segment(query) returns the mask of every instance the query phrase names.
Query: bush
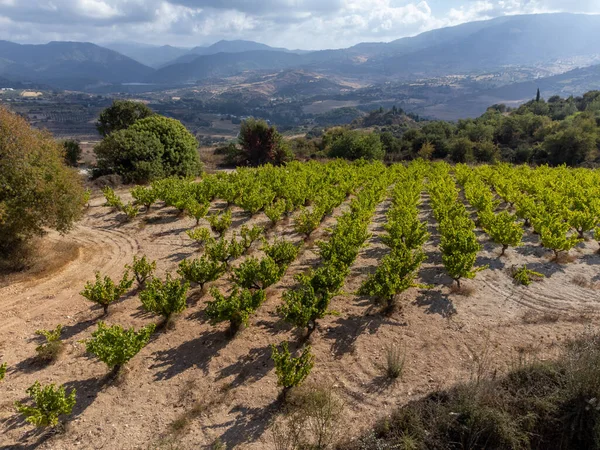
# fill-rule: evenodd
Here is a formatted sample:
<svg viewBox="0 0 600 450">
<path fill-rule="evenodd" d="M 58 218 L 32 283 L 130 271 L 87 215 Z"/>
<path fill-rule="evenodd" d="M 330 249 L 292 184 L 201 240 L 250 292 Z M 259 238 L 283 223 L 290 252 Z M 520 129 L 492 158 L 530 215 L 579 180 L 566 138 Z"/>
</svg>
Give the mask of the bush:
<svg viewBox="0 0 600 450">
<path fill-rule="evenodd" d="M 0 381 L 4 380 L 7 370 L 7 364 L 6 362 L 2 364 L 0 364 Z"/>
<path fill-rule="evenodd" d="M 64 162 L 64 149 L 47 133 L 32 129 L 23 118 L 0 107 L 0 237 L 0 270 L 24 269 L 23 265 L 16 264 L 15 258 L 24 252 L 23 247 L 33 236 L 42 236 L 47 229 L 54 229 L 62 233 L 68 232 L 75 221 L 81 217 L 85 203 L 85 192 L 79 176 L 76 171 L 67 167 Z"/>
<path fill-rule="evenodd" d="M 151 277 L 156 269 L 157 263 L 154 261 L 150 262 L 145 255 L 140 258 L 138 256 L 134 256 L 132 265 L 126 265 L 125 268 L 133 272 L 138 283 L 138 287 L 143 287 L 147 279 Z"/>
<path fill-rule="evenodd" d="M 229 229 L 232 223 L 232 214 L 230 209 L 225 212 L 217 213 L 210 215 L 207 219 L 211 227 L 212 231 L 216 233 L 221 236 Z"/>
<path fill-rule="evenodd" d="M 114 100 L 111 106 L 102 111 L 96 126 L 99 133 L 103 136 L 107 136 L 116 131 L 126 129 L 135 123 L 136 121 L 153 115 L 154 113 L 148 106 L 140 102 L 125 100 Z"/>
<path fill-rule="evenodd" d="M 205 255 L 198 259 L 190 260 L 184 260 L 180 262 L 179 267 L 178 274 L 188 281 L 194 283 L 198 283 L 203 290 L 205 284 L 209 282 L 214 281 L 221 277 L 226 271 L 226 265 L 217 261 L 211 259 Z"/>
<path fill-rule="evenodd" d="M 293 159 L 293 156 L 282 136 L 277 131 L 274 127 L 270 126 L 264 121 L 251 118 L 242 122 L 239 137 L 239 141 L 243 154 L 243 158 L 248 165 L 255 166 L 270 163 L 278 165 Z"/>
<path fill-rule="evenodd" d="M 197 150 L 197 141 L 179 121 L 155 115 L 138 121 L 130 127 L 111 133 L 94 149 L 97 157 L 97 165 L 100 173 L 116 173 L 122 176 L 128 182 L 144 183 L 153 180 L 173 176 L 189 177 L 198 175 L 202 169 Z"/>
<path fill-rule="evenodd" d="M 42 387 L 37 380 L 26 392 L 32 398 L 33 406 L 26 406 L 19 402 L 15 403 L 17 410 L 26 417 L 26 421 L 38 427 L 54 427 L 58 424 L 58 420 L 61 415 L 67 415 L 71 413 L 76 403 L 76 390 L 74 389 L 67 395 L 64 385 L 58 388 L 53 384 Z"/>
<path fill-rule="evenodd" d="M 287 342 L 283 342 L 279 347 L 271 344 L 272 354 L 272 358 L 274 362 L 278 381 L 277 385 L 283 387 L 282 397 L 286 400 L 289 390 L 301 384 L 309 374 L 314 364 L 314 358 L 311 352 L 311 346 L 304 347 L 299 357 L 293 357 L 289 350 Z"/>
<path fill-rule="evenodd" d="M 247 258 L 239 267 L 233 269 L 233 279 L 236 284 L 243 288 L 256 290 L 265 289 L 279 281 L 285 271 L 285 267 L 280 266 L 268 256 L 259 261 L 256 257 Z"/>
<path fill-rule="evenodd" d="M 81 158 L 82 151 L 81 147 L 78 141 L 72 140 L 65 140 L 62 144 L 64 149 L 65 155 L 65 160 L 66 164 L 73 167 L 77 167 L 80 156 Z"/>
<path fill-rule="evenodd" d="M 177 279 L 173 279 L 168 272 L 164 282 L 156 278 L 151 280 L 140 294 L 141 301 L 145 309 L 150 312 L 163 316 L 167 323 L 173 314 L 181 313 L 186 307 L 187 293 L 190 284 Z"/>
<path fill-rule="evenodd" d="M 119 284 L 115 284 L 113 280 L 106 275 L 103 279 L 98 271 L 95 275 L 96 279 L 94 283 L 90 282 L 86 283 L 84 290 L 79 294 L 91 301 L 102 306 L 105 315 L 107 314 L 109 305 L 120 299 L 131 287 L 133 283 L 133 278 L 129 278 L 129 271 L 126 271 L 123 276 Z"/>
<path fill-rule="evenodd" d="M 327 152 L 330 157 L 354 160 L 362 158 L 368 160 L 382 160 L 385 156 L 385 152 L 379 135 L 375 133 L 368 133 L 357 131 L 344 130 L 332 133 L 325 136 L 324 141 L 327 145 Z"/>
<path fill-rule="evenodd" d="M 155 329 L 155 324 L 148 325 L 137 332 L 132 328 L 126 330 L 118 325 L 114 325 L 108 328 L 103 322 L 99 322 L 97 330 L 92 333 L 92 338 L 85 342 L 87 352 L 94 355 L 101 361 L 105 363 L 114 374 L 118 373 L 121 367 L 137 354 L 149 341 L 151 335 Z"/>
<path fill-rule="evenodd" d="M 211 294 L 215 300 L 207 302 L 206 314 L 213 325 L 224 321 L 230 321 L 230 331 L 231 335 L 235 335 L 243 326 L 247 326 L 250 315 L 255 312 L 265 299 L 265 293 L 261 290 L 254 292 L 244 289 L 235 286 L 230 295 L 226 297 L 216 288 L 211 288 Z"/>
<path fill-rule="evenodd" d="M 47 363 L 56 361 L 64 349 L 63 342 L 59 339 L 62 332 L 62 325 L 58 325 L 54 330 L 37 330 L 34 334 L 44 337 L 46 341 L 37 347 L 36 350 L 39 359 L 43 362 Z"/>
</svg>

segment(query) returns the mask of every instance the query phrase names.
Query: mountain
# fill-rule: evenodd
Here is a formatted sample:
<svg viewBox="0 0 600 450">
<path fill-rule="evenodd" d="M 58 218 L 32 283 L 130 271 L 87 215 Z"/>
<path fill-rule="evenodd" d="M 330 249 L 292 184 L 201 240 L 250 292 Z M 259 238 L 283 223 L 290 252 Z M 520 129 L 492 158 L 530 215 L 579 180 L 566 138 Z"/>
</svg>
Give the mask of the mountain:
<svg viewBox="0 0 600 450">
<path fill-rule="evenodd" d="M 89 43 L 71 42 L 52 42 L 42 45 L 23 45 L 5 41 L 0 41 L 0 75 L 11 80 L 26 81 L 49 84 L 55 87 L 70 89 L 83 89 L 88 85 L 98 83 L 121 83 L 142 81 L 153 73 L 152 69 L 112 50 Z"/>
<path fill-rule="evenodd" d="M 299 50 L 293 51 L 283 48 L 277 48 L 253 41 L 241 40 L 221 40 L 207 47 L 201 46 L 195 47 L 187 52 L 186 54 L 170 62 L 170 64 L 176 64 L 192 62 L 197 56 L 213 55 L 219 53 L 240 53 L 256 51 L 270 51 L 292 53 L 307 53 L 304 51 Z"/>
<path fill-rule="evenodd" d="M 241 53 L 220 53 L 203 56 L 196 56 L 193 62 L 173 64 L 158 70 L 150 76 L 149 81 L 154 83 L 177 84 L 187 84 L 210 78 L 222 78 L 236 75 L 249 70 L 279 70 L 290 67 L 298 62 L 298 55 L 284 52 L 263 50 L 261 51 L 249 51 Z"/>
<path fill-rule="evenodd" d="M 137 43 L 115 42 L 113 43 L 103 44 L 102 46 L 122 54 L 149 67 L 158 68 L 188 53 L 191 49 L 187 48 L 174 47 L 169 45 L 159 46 Z"/>
</svg>

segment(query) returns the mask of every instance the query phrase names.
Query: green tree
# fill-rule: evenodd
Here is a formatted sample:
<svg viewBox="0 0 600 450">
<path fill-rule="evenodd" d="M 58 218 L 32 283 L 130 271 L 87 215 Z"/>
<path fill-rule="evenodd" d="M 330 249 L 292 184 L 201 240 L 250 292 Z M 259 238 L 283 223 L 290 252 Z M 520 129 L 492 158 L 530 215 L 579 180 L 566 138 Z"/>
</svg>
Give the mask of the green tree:
<svg viewBox="0 0 600 450">
<path fill-rule="evenodd" d="M 269 126 L 265 121 L 251 118 L 242 122 L 238 140 L 243 152 L 243 158 L 248 165 L 255 166 L 269 163 L 276 164 L 280 164 L 292 160 L 293 156 L 282 136 L 273 126 Z"/>
<path fill-rule="evenodd" d="M 556 165 L 566 164 L 570 166 L 575 166 L 584 162 L 592 156 L 597 147 L 597 135 L 574 126 L 570 126 L 545 138 L 543 146 L 549 156 L 549 164 Z"/>
<path fill-rule="evenodd" d="M 74 389 L 67 395 L 64 385 L 58 388 L 53 384 L 43 386 L 37 381 L 26 391 L 33 401 L 33 406 L 29 406 L 25 405 L 20 402 L 15 403 L 17 410 L 26 417 L 26 421 L 38 427 L 54 427 L 58 424 L 58 420 L 61 415 L 67 415 L 71 413 L 76 403 L 76 390 Z"/>
<path fill-rule="evenodd" d="M 78 141 L 74 140 L 66 140 L 62 143 L 65 153 L 65 159 L 66 163 L 70 166 L 77 167 L 80 156 L 81 158 L 82 151 L 81 147 Z"/>
<path fill-rule="evenodd" d="M 116 131 L 126 129 L 135 123 L 136 121 L 153 115 L 154 113 L 148 106 L 141 102 L 126 100 L 114 100 L 111 106 L 102 111 L 96 124 L 99 133 L 103 136 L 107 136 Z"/>
<path fill-rule="evenodd" d="M 327 149 L 328 155 L 335 158 L 342 158 L 354 160 L 363 158 L 367 160 L 383 160 L 385 153 L 379 134 L 375 133 L 369 133 L 353 130 L 345 130 L 338 135 L 325 136 L 324 142 L 329 142 Z"/>
<path fill-rule="evenodd" d="M 472 162 L 474 159 L 473 147 L 473 143 L 467 138 L 458 138 L 452 143 L 450 151 L 450 156 L 453 162 L 459 163 L 463 163 Z"/>
<path fill-rule="evenodd" d="M 67 167 L 64 162 L 64 150 L 48 133 L 34 130 L 29 125 L 23 118 L 0 107 L 0 269 L 22 269 L 24 264 L 22 257 L 25 251 L 23 246 L 34 236 L 43 235 L 47 229 L 54 229 L 62 233 L 68 232 L 75 221 L 81 217 L 85 203 L 85 192 L 79 176 L 76 171 Z"/>
<path fill-rule="evenodd" d="M 151 335 L 155 329 L 155 324 L 148 325 L 137 332 L 132 328 L 126 330 L 117 324 L 109 327 L 104 323 L 100 322 L 97 330 L 92 333 L 92 337 L 85 342 L 87 352 L 95 356 L 112 370 L 113 375 L 118 373 L 122 366 L 132 358 L 149 342 Z"/>
</svg>

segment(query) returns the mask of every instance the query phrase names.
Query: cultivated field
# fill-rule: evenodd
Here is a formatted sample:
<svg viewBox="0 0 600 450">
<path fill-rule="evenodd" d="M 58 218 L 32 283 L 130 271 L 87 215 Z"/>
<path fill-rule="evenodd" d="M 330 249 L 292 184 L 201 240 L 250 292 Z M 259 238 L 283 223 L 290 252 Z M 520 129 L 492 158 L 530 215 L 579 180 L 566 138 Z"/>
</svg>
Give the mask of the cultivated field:
<svg viewBox="0 0 600 450">
<path fill-rule="evenodd" d="M 463 380 L 500 373 L 525 361 L 553 357 L 565 340 L 598 325 L 600 307 L 600 258 L 593 230 L 600 221 L 600 172 L 584 169 L 511 167 L 507 165 L 472 167 L 416 162 L 408 166 L 334 162 L 301 164 L 210 175 L 197 183 L 163 182 L 152 186 L 159 198 L 149 209 L 134 205 L 130 189 L 116 189 L 130 216 L 106 205 L 102 193 L 94 193 L 84 219 L 66 237 L 51 233 L 43 241 L 48 267 L 40 272 L 5 280 L 0 286 L 0 362 L 8 362 L 8 372 L 0 387 L 0 448 L 92 449 L 183 448 L 275 449 L 270 425 L 282 412 L 270 345 L 288 341 L 293 351 L 302 347 L 306 330 L 284 322 L 280 308 L 289 292 L 303 289 L 296 276 L 313 268 L 325 278 L 329 315 L 316 319 L 317 327 L 308 340 L 316 361 L 306 382 L 327 385 L 344 403 L 342 422 L 336 424 L 343 438 L 355 437 L 397 405 Z M 255 225 L 264 228 L 259 238 L 224 258 L 229 268 L 218 280 L 189 289 L 187 309 L 174 320 L 174 328 L 156 332 L 147 346 L 129 362 L 117 379 L 109 379 L 107 366 L 86 354 L 82 340 L 88 339 L 100 320 L 137 329 L 161 319 L 143 310 L 136 288 L 110 307 L 108 315 L 79 294 L 96 271 L 118 280 L 136 255 L 157 261 L 157 278 L 176 273 L 182 260 L 199 258 L 220 242 L 236 242 Z M 283 239 L 292 242 L 300 252 L 265 292 L 266 298 L 250 315 L 248 325 L 232 337 L 227 323 L 211 324 L 205 312 L 214 287 L 227 294 L 233 286 L 232 271 L 249 258 L 265 259 L 264 245 Z M 25 400 L 25 390 L 37 380 L 77 389 L 77 403 L 63 434 L 39 434 L 16 413 L 13 402 Z M 419 261 L 393 288 L 378 286 L 379 300 L 357 292 L 391 253 Z M 43 366 L 36 361 L 37 329 L 52 329 L 62 323 L 66 350 L 54 364 Z M 209 227 L 208 216 L 221 220 L 229 207 L 232 225 L 219 236 L 213 228 L 205 245 L 190 238 L 188 231 Z M 386 359 L 391 346 L 405 355 L 403 376 L 393 381 L 385 377 Z M 527 286 L 517 283 L 512 274 L 522 266 L 544 275 Z M 207 217 L 197 210 L 208 201 Z"/>
</svg>

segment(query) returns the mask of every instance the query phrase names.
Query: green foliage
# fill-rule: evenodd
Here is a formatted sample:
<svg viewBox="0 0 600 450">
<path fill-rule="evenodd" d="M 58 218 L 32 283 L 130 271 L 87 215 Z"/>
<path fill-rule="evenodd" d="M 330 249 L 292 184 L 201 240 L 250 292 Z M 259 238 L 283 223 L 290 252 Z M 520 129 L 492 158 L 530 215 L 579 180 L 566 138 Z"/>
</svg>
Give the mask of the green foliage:
<svg viewBox="0 0 600 450">
<path fill-rule="evenodd" d="M 120 299 L 131 287 L 133 283 L 133 278 L 129 278 L 129 271 L 127 270 L 118 284 L 117 284 L 108 276 L 102 278 L 99 272 L 96 272 L 95 277 L 96 278 L 95 282 L 87 282 L 83 291 L 80 292 L 80 295 L 93 302 L 102 306 L 105 314 L 107 314 L 109 305 Z"/>
<path fill-rule="evenodd" d="M 243 326 L 247 326 L 250 315 L 254 313 L 265 300 L 265 293 L 262 289 L 254 292 L 234 286 L 233 290 L 228 296 L 224 296 L 217 288 L 212 288 L 210 292 L 214 300 L 207 303 L 206 314 L 213 325 L 224 321 L 230 321 L 230 330 L 233 336 Z"/>
<path fill-rule="evenodd" d="M 261 226 L 254 226 L 251 228 L 246 225 L 243 225 L 240 230 L 240 236 L 242 240 L 242 245 L 247 251 L 251 246 L 262 234 L 264 230 Z"/>
<path fill-rule="evenodd" d="M 2 364 L 0 364 L 0 381 L 3 381 L 6 375 L 7 369 L 7 364 L 6 362 Z"/>
<path fill-rule="evenodd" d="M 207 203 L 200 203 L 195 200 L 191 199 L 185 203 L 185 212 L 190 216 L 196 219 L 196 225 L 198 226 L 201 219 L 206 216 L 210 208 L 210 203 L 206 202 Z"/>
<path fill-rule="evenodd" d="M 167 320 L 174 314 L 180 313 L 186 308 L 187 292 L 189 288 L 189 283 L 178 279 L 173 279 L 168 272 L 164 282 L 157 278 L 153 278 L 146 286 L 144 290 L 140 293 L 140 299 L 145 309 L 150 312 L 161 315 Z"/>
<path fill-rule="evenodd" d="M 104 322 L 99 322 L 97 330 L 92 333 L 92 338 L 85 341 L 86 349 L 88 353 L 92 354 L 107 365 L 115 373 L 132 358 L 149 342 L 151 335 L 154 331 L 156 326 L 153 323 L 142 328 L 137 332 L 132 328 L 126 330 L 117 324 L 107 328 Z"/>
<path fill-rule="evenodd" d="M 272 345 L 272 358 L 274 362 L 279 386 L 283 387 L 283 395 L 285 399 L 287 392 L 292 388 L 301 385 L 310 373 L 314 365 L 314 356 L 312 355 L 310 346 L 305 346 L 298 357 L 294 357 L 290 352 L 287 342 L 282 342 L 279 347 Z"/>
<path fill-rule="evenodd" d="M 540 279 L 544 277 L 544 275 L 538 272 L 532 270 L 528 270 L 526 265 L 519 268 L 514 268 L 512 276 L 516 283 L 523 285 L 528 286 L 532 283 L 533 279 Z"/>
<path fill-rule="evenodd" d="M 74 140 L 65 140 L 62 144 L 64 149 L 65 155 L 65 161 L 68 165 L 73 167 L 77 167 L 80 156 L 81 158 L 82 151 L 81 147 L 78 141 Z"/>
<path fill-rule="evenodd" d="M 124 204 L 120 197 L 116 194 L 112 188 L 106 185 L 102 190 L 106 201 L 104 206 L 112 207 L 113 209 L 118 211 L 123 210 Z"/>
<path fill-rule="evenodd" d="M 546 217 L 541 224 L 539 231 L 541 242 L 544 247 L 550 249 L 558 256 L 559 252 L 567 252 L 583 240 L 576 235 L 568 235 L 570 227 L 568 223 L 563 221 L 558 217 Z"/>
<path fill-rule="evenodd" d="M 316 207 L 311 208 L 313 209 L 303 208 L 295 219 L 294 224 L 294 229 L 295 231 L 308 237 L 312 234 L 313 231 L 317 229 L 321 222 L 324 216 L 324 211 Z"/>
<path fill-rule="evenodd" d="M 127 221 L 130 221 L 137 217 L 139 213 L 139 208 L 131 203 L 128 203 L 124 205 L 122 209 L 126 216 Z"/>
<path fill-rule="evenodd" d="M 143 287 L 147 279 L 151 277 L 156 269 L 157 263 L 155 261 L 150 262 L 145 255 L 140 258 L 136 255 L 133 259 L 133 263 L 130 265 L 126 265 L 125 268 L 133 272 L 138 283 L 138 287 Z"/>
<path fill-rule="evenodd" d="M 180 262 L 179 267 L 178 274 L 188 281 L 190 282 L 199 284 L 202 289 L 206 283 L 217 280 L 220 276 L 224 274 L 226 270 L 226 265 L 217 261 L 211 259 L 205 255 L 200 258 L 192 260 L 184 260 Z"/>
<path fill-rule="evenodd" d="M 352 130 L 348 130 L 336 128 L 326 134 L 324 141 L 328 155 L 334 158 L 343 158 L 353 160 L 359 159 L 374 160 L 380 160 L 384 158 L 385 154 L 379 135 L 375 133 L 368 133 Z"/>
<path fill-rule="evenodd" d="M 152 205 L 157 201 L 159 193 L 157 190 L 151 187 L 141 186 L 135 186 L 131 191 L 132 197 L 135 199 L 136 203 L 145 206 L 148 213 Z"/>
<path fill-rule="evenodd" d="M 0 237 L 0 269 L 21 269 L 25 267 L 11 267 L 11 260 L 7 256 L 20 256 L 24 250 L 24 246 L 33 236 L 43 236 L 48 229 L 53 229 L 63 233 L 67 233 L 82 215 L 85 204 L 85 192 L 79 175 L 76 170 L 69 168 L 65 165 L 63 148 L 48 133 L 32 129 L 22 117 L 0 107 Z"/>
<path fill-rule="evenodd" d="M 282 136 L 277 131 L 274 126 L 270 126 L 264 121 L 251 118 L 242 122 L 239 135 L 239 141 L 242 151 L 244 163 L 249 165 L 256 166 L 269 163 L 278 165 L 291 160 L 293 156 Z"/>
<path fill-rule="evenodd" d="M 502 255 L 504 255 L 505 251 L 509 246 L 513 247 L 520 246 L 523 234 L 523 229 L 521 225 L 516 222 L 516 217 L 511 214 L 507 211 L 501 211 L 500 213 L 496 214 L 491 213 L 489 220 L 486 221 L 483 228 L 493 241 L 502 245 Z"/>
<path fill-rule="evenodd" d="M 228 209 L 227 211 L 210 215 L 207 219 L 209 222 L 212 230 L 220 236 L 222 236 L 230 227 L 232 223 L 232 215 L 231 210 Z"/>
<path fill-rule="evenodd" d="M 424 253 L 419 250 L 409 250 L 405 248 L 395 249 L 381 261 L 375 273 L 368 278 L 359 289 L 359 294 L 372 296 L 387 309 L 393 308 L 396 296 L 411 287 L 417 286 L 414 281 L 420 266 L 425 259 Z"/>
<path fill-rule="evenodd" d="M 62 331 L 62 325 L 59 324 L 54 330 L 37 330 L 34 334 L 45 337 L 45 342 L 36 347 L 36 351 L 40 360 L 46 362 L 53 362 L 59 357 L 63 350 L 63 344 L 60 338 Z"/>
<path fill-rule="evenodd" d="M 191 230 L 187 230 L 186 233 L 190 239 L 194 240 L 200 247 L 208 243 L 212 243 L 214 240 L 209 229 L 205 228 L 196 228 Z"/>
<path fill-rule="evenodd" d="M 218 240 L 210 242 L 206 247 L 205 254 L 213 260 L 228 264 L 232 260 L 240 256 L 245 250 L 241 242 L 237 241 L 234 236 L 231 241 L 227 241 L 226 239 L 222 238 Z"/>
<path fill-rule="evenodd" d="M 285 213 L 287 209 L 286 202 L 282 199 L 278 199 L 278 200 L 268 205 L 264 208 L 265 215 L 269 218 L 273 226 L 282 218 Z"/>
<path fill-rule="evenodd" d="M 481 247 L 480 246 L 473 231 L 462 228 L 459 228 L 452 231 L 442 234 L 440 247 L 442 251 L 442 261 L 449 275 L 456 281 L 460 287 L 460 278 L 474 278 L 477 270 L 473 270 L 477 255 Z"/>
<path fill-rule="evenodd" d="M 141 102 L 125 100 L 114 100 L 111 106 L 102 111 L 96 126 L 99 133 L 103 136 L 107 136 L 116 131 L 125 129 L 131 126 L 138 120 L 155 114 L 148 106 Z"/>
<path fill-rule="evenodd" d="M 54 427 L 58 424 L 60 415 L 70 415 L 76 403 L 76 390 L 74 389 L 67 395 L 64 385 L 58 388 L 53 384 L 42 386 L 37 380 L 33 385 L 28 388 L 26 392 L 31 397 L 33 405 L 29 406 L 23 404 L 19 402 L 15 402 L 16 410 L 26 417 L 26 421 L 38 427 Z"/>
<path fill-rule="evenodd" d="M 256 257 L 247 258 L 239 267 L 233 269 L 233 279 L 236 284 L 245 289 L 265 289 L 279 281 L 285 272 L 285 267 L 281 267 L 273 260 L 268 256 L 259 261 Z"/>
<path fill-rule="evenodd" d="M 262 249 L 266 255 L 272 259 L 278 266 L 286 267 L 294 261 L 299 253 L 300 247 L 292 242 L 282 239 L 280 240 L 276 240 L 271 244 L 266 243 Z"/>
</svg>

